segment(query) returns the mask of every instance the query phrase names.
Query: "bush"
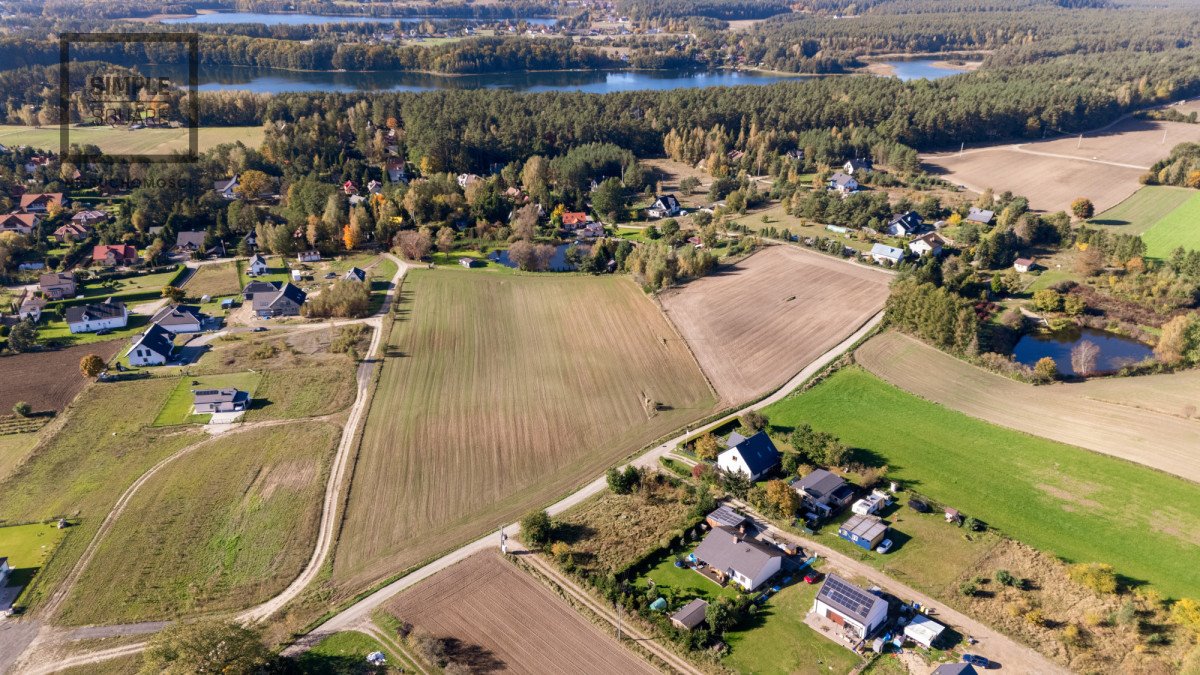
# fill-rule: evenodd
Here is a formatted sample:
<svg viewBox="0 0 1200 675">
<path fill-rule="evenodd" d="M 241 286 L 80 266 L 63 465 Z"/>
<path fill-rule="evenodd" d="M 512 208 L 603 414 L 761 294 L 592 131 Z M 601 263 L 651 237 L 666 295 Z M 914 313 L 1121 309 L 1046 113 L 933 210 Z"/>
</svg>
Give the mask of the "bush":
<svg viewBox="0 0 1200 675">
<path fill-rule="evenodd" d="M 1003 569 L 996 570 L 995 577 L 996 581 L 1002 585 L 1011 587 L 1015 585 L 1016 581 L 1015 577 L 1007 570 Z"/>
<path fill-rule="evenodd" d="M 367 316 L 370 312 L 370 292 L 367 283 L 343 279 L 338 281 L 315 297 L 309 299 L 303 306 L 304 315 L 314 318 L 357 318 Z"/>
<path fill-rule="evenodd" d="M 769 425 L 769 419 L 757 410 L 752 410 L 743 414 L 740 419 L 741 425 L 751 432 L 757 432 L 763 430 Z"/>
<path fill-rule="evenodd" d="M 1078 647 L 1086 644 L 1086 634 L 1078 625 L 1070 624 L 1064 628 L 1062 635 L 1062 640 L 1065 644 Z"/>
<path fill-rule="evenodd" d="M 546 511 L 542 510 L 528 514 L 521 520 L 520 525 L 523 540 L 531 546 L 541 547 L 550 541 L 552 530 L 552 523 Z"/>
<path fill-rule="evenodd" d="M 23 417 L 28 417 L 32 412 L 32 408 L 30 404 L 24 401 L 20 401 L 13 405 L 12 411 L 17 415 Z"/>
<path fill-rule="evenodd" d="M 1025 613 L 1024 618 L 1030 624 L 1036 626 L 1045 626 L 1046 622 L 1046 618 L 1042 610 L 1037 608 L 1034 608 Z"/>
<path fill-rule="evenodd" d="M 960 594 L 966 597 L 974 597 L 978 592 L 978 586 L 974 580 L 968 580 L 960 583 L 959 590 Z"/>
<path fill-rule="evenodd" d="M 1096 592 L 1104 594 L 1116 593 L 1118 589 L 1118 583 L 1115 571 L 1111 565 L 1103 563 L 1081 563 L 1069 567 L 1068 574 L 1071 580 Z"/>
<path fill-rule="evenodd" d="M 1171 612 L 1171 617 L 1172 621 L 1181 626 L 1189 629 L 1200 635 L 1200 601 L 1189 598 L 1182 598 L 1173 605 Z"/>
</svg>

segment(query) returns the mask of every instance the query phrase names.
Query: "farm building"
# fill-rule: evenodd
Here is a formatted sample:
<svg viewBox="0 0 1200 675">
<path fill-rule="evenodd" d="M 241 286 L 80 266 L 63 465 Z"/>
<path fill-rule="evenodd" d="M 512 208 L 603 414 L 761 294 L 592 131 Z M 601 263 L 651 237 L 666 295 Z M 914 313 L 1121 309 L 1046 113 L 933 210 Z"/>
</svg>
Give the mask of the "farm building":
<svg viewBox="0 0 1200 675">
<path fill-rule="evenodd" d="M 994 211 L 981 209 L 976 207 L 971 207 L 966 218 L 967 221 L 983 224 L 990 224 L 995 215 Z"/>
<path fill-rule="evenodd" d="M 151 323 L 161 327 L 173 334 L 201 332 L 206 316 L 200 313 L 199 307 L 190 305 L 163 306 L 151 319 Z"/>
<path fill-rule="evenodd" d="M 945 629 L 945 627 L 922 614 L 917 614 L 904 628 L 904 636 L 928 649 L 936 642 Z"/>
<path fill-rule="evenodd" d="M 51 299 L 60 299 L 72 297 L 77 293 L 77 286 L 75 276 L 71 273 L 57 273 L 44 274 L 39 277 L 39 289 L 44 297 Z"/>
<path fill-rule="evenodd" d="M 193 413 L 195 414 L 235 412 L 244 411 L 248 408 L 250 401 L 249 393 L 233 388 L 194 390 Z"/>
<path fill-rule="evenodd" d="M 828 182 L 828 187 L 841 194 L 850 194 L 858 191 L 859 183 L 852 176 L 839 172 L 833 175 Z"/>
<path fill-rule="evenodd" d="M 838 536 L 866 550 L 872 550 L 883 540 L 888 531 L 888 526 L 879 518 L 873 515 L 855 514 L 839 527 Z"/>
<path fill-rule="evenodd" d="M 670 617 L 671 623 L 682 630 L 693 630 L 701 624 L 705 619 L 708 603 L 704 600 L 700 598 L 696 598 L 688 603 Z"/>
<path fill-rule="evenodd" d="M 749 518 L 727 505 L 722 505 L 710 513 L 706 517 L 706 521 L 709 526 L 714 528 L 721 527 L 725 527 L 731 529 L 737 529 L 748 522 Z"/>
<path fill-rule="evenodd" d="M 888 607 L 884 600 L 851 584 L 837 575 L 830 573 L 826 578 L 817 594 L 811 611 L 846 629 L 852 635 L 860 639 L 865 639 L 873 634 L 887 619 Z"/>
<path fill-rule="evenodd" d="M 103 302 L 70 307 L 65 310 L 65 318 L 71 333 L 95 332 L 99 331 L 125 327 L 128 320 L 128 313 L 124 304 L 110 297 Z"/>
<path fill-rule="evenodd" d="M 657 197 L 653 204 L 647 208 L 647 215 L 652 218 L 666 218 L 680 215 L 681 211 L 681 207 L 679 202 L 673 194 L 666 194 Z"/>
<path fill-rule="evenodd" d="M 252 303 L 254 313 L 261 318 L 266 318 L 282 316 L 296 316 L 300 315 L 300 309 L 306 300 L 307 294 L 295 285 L 288 283 L 275 292 L 255 292 L 250 299 Z"/>
<path fill-rule="evenodd" d="M 875 243 L 870 252 L 870 256 L 876 263 L 897 265 L 904 259 L 904 252 L 902 249 L 893 247 L 880 243 Z"/>
<path fill-rule="evenodd" d="M 803 477 L 793 481 L 790 486 L 799 493 L 803 501 L 803 507 L 821 517 L 827 517 L 834 514 L 849 503 L 854 494 L 854 488 L 842 478 L 824 469 L 816 469 Z"/>
<path fill-rule="evenodd" d="M 1035 267 L 1036 263 L 1033 258 L 1028 258 L 1023 257 L 1015 259 L 1013 267 L 1015 271 L 1022 273 L 1026 273 L 1030 271 Z"/>
<path fill-rule="evenodd" d="M 140 367 L 162 365 L 166 363 L 172 358 L 174 346 L 172 333 L 156 324 L 152 324 L 140 335 L 135 339 L 127 353 L 128 359 L 132 366 Z"/>
<path fill-rule="evenodd" d="M 744 474 L 752 481 L 757 481 L 780 462 L 780 454 L 765 431 L 760 431 L 749 438 L 742 438 L 738 442 L 719 454 L 717 460 L 717 466 L 724 471 Z"/>
<path fill-rule="evenodd" d="M 249 260 L 247 268 L 248 274 L 251 276 L 259 276 L 267 273 L 268 267 L 265 257 L 260 254 L 254 254 Z"/>
<path fill-rule="evenodd" d="M 755 590 L 780 570 L 784 554 L 776 547 L 760 542 L 733 529 L 719 527 L 712 530 L 695 550 L 693 555 L 707 567 L 714 580 L 722 584 L 732 581 L 747 591 Z"/>
</svg>

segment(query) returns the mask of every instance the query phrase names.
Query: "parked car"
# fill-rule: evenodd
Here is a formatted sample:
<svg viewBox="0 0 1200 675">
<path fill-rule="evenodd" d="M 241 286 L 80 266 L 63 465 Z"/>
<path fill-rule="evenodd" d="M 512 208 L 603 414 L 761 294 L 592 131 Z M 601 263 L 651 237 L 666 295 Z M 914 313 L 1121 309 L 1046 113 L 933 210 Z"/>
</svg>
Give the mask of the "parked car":
<svg viewBox="0 0 1200 675">
<path fill-rule="evenodd" d="M 990 660 L 980 655 L 964 654 L 962 656 L 962 661 L 976 667 L 983 668 L 988 668 L 991 664 Z"/>
<path fill-rule="evenodd" d="M 875 550 L 881 554 L 885 554 L 890 550 L 893 545 L 892 539 L 884 539 L 880 544 Z"/>
<path fill-rule="evenodd" d="M 100 336 L 108 335 L 112 333 L 112 329 L 101 329 L 95 333 L 95 335 Z"/>
<path fill-rule="evenodd" d="M 808 573 L 802 578 L 806 584 L 816 584 L 821 580 L 822 576 L 821 572 L 812 571 Z"/>
<path fill-rule="evenodd" d="M 257 326 L 252 329 L 252 332 L 264 332 L 268 330 L 268 328 L 263 326 Z"/>
</svg>

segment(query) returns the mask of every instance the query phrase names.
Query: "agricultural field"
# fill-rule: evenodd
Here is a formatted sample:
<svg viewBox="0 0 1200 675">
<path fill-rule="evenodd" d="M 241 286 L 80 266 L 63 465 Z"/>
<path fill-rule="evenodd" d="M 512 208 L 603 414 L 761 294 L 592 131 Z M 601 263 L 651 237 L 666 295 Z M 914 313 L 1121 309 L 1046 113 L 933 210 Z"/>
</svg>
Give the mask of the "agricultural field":
<svg viewBox="0 0 1200 675">
<path fill-rule="evenodd" d="M 1200 526 L 1200 490 L 1193 483 L 1103 455 L 996 426 L 921 399 L 892 386 L 855 365 L 839 371 L 814 388 L 764 409 L 775 428 L 787 429 L 803 423 L 834 434 L 855 450 L 855 460 L 869 465 L 889 467 L 886 477 L 981 520 L 1006 535 L 1071 562 L 1107 562 L 1135 583 L 1147 582 L 1171 597 L 1200 595 L 1200 579 L 1191 573 L 1197 544 L 1195 533 Z M 929 368 L 943 379 L 954 380 L 952 372 Z"/>
<path fill-rule="evenodd" d="M 589 277 L 569 275 L 487 275 L 468 270 L 412 270 L 404 283 L 399 322 L 391 330 L 382 371 L 365 427 L 334 563 L 334 582 L 348 594 L 483 533 L 563 494 L 655 439 L 713 411 L 716 401 L 690 353 L 652 302 L 626 277 Z"/>
<path fill-rule="evenodd" d="M 1186 203 L 1199 192 L 1188 188 L 1171 186 L 1145 186 L 1117 205 L 1097 215 L 1087 223 L 1090 225 L 1116 228 L 1119 232 L 1127 234 L 1144 234 L 1165 217 Z"/>
<path fill-rule="evenodd" d="M 961 153 L 943 153 L 922 156 L 927 169 L 952 183 L 964 185 L 977 193 L 989 187 L 999 191 L 1008 190 L 1028 198 L 1032 209 L 1046 211 L 1069 210 L 1070 201 L 1080 196 L 1089 197 L 1100 212 L 1114 206 L 1141 188 L 1139 179 L 1155 161 L 1166 156 L 1175 144 L 1200 141 L 1200 125 L 1129 118 L 1098 132 L 1058 139 L 971 149 Z"/>
<path fill-rule="evenodd" d="M 102 540 L 91 565 L 85 568 L 63 604 L 61 620 L 70 625 L 120 623 L 177 618 L 200 613 L 239 609 L 266 600 L 283 590 L 300 572 L 312 554 L 329 463 L 341 428 L 322 422 L 299 422 L 289 425 L 229 433 L 172 462 L 140 487 Z"/>
<path fill-rule="evenodd" d="M 175 387 L 168 397 L 153 424 L 160 427 L 190 424 L 203 424 L 209 421 L 211 414 L 195 415 L 191 413 L 194 398 L 193 389 L 217 389 L 230 387 L 249 392 L 253 396 L 262 377 L 261 373 L 247 372 L 179 378 Z"/>
<path fill-rule="evenodd" d="M 242 287 L 236 265 L 232 262 L 200 265 L 184 285 L 185 290 L 190 298 L 198 299 L 206 295 L 213 298 L 240 294 Z"/>
<path fill-rule="evenodd" d="M 139 130 L 115 129 L 106 126 L 98 127 L 74 127 L 69 128 L 69 142 L 73 144 L 94 144 L 107 154 L 165 154 L 175 151 L 186 151 L 188 147 L 188 129 L 143 129 Z M 58 125 L 39 128 L 15 125 L 0 125 L 0 143 L 10 146 L 25 145 L 38 149 L 58 151 L 60 147 L 60 131 Z M 263 143 L 264 132 L 261 126 L 232 127 L 211 127 L 201 126 L 198 130 L 198 151 L 202 153 L 215 146 L 224 143 L 241 142 L 250 148 L 257 148 Z"/>
<path fill-rule="evenodd" d="M 678 328 L 725 404 L 743 403 L 776 389 L 826 351 L 835 346 L 882 309 L 892 276 L 877 269 L 860 266 L 789 246 L 778 245 L 769 247 L 718 273 L 659 295 L 666 314 Z"/>
<path fill-rule="evenodd" d="M 1081 383 L 1064 383 L 1035 387 L 983 370 L 900 333 L 888 333 L 872 339 L 857 351 L 856 359 L 866 369 L 894 385 L 930 401 L 995 424 L 1149 466 L 1191 481 L 1200 481 L 1200 458 L 1193 449 L 1200 446 L 1200 420 L 1193 419 L 1196 403 L 1200 398 L 1200 371 L 1132 378 L 1119 378 Z"/>
<path fill-rule="evenodd" d="M 801 238 L 814 237 L 828 237 L 840 239 L 845 245 L 858 251 L 869 251 L 873 243 L 866 240 L 860 240 L 852 236 L 843 235 L 827 230 L 823 225 L 812 223 L 800 217 L 789 215 L 784 206 L 780 204 L 766 210 L 749 215 L 743 216 L 734 220 L 736 224 L 745 226 L 755 231 L 760 231 L 765 228 L 772 227 L 778 230 L 784 230 L 791 234 Z M 764 216 L 768 221 L 763 221 Z"/>
<path fill-rule="evenodd" d="M 157 429 L 150 426 L 176 382 L 170 378 L 92 385 L 66 412 L 60 429 L 42 431 L 55 434 L 40 444 L 19 467 L 0 482 L 0 519 L 11 521 L 39 521 L 58 516 L 78 517 L 81 523 L 68 529 L 64 542 L 23 598 L 26 603 L 39 601 L 52 583 L 68 572 L 122 492 L 155 463 L 204 437 L 199 433 L 182 433 L 176 429 Z"/>
<path fill-rule="evenodd" d="M 16 402 L 23 401 L 28 402 L 34 411 L 61 411 L 75 398 L 87 382 L 79 369 L 80 360 L 85 356 L 93 353 L 108 361 L 126 344 L 122 341 L 109 338 L 105 341 L 56 350 L 21 354 L 0 357 L 0 369 L 5 374 L 0 379 L 0 413 L 8 413 Z"/>
<path fill-rule="evenodd" d="M 479 553 L 439 573 L 415 587 L 400 594 L 384 608 L 395 617 L 439 638 L 452 638 L 457 641 L 451 655 L 454 661 L 469 665 L 473 673 L 505 670 L 537 672 L 620 673 L 654 673 L 658 671 L 621 646 L 614 639 L 586 620 L 550 590 L 494 553 Z"/>
</svg>

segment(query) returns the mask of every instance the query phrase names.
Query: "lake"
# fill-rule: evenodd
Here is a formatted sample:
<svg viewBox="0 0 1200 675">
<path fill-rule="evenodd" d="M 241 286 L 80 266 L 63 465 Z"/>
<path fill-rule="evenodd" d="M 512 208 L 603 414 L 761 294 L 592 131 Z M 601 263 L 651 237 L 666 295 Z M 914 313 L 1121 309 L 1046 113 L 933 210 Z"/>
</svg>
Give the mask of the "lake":
<svg viewBox="0 0 1200 675">
<path fill-rule="evenodd" d="M 1096 365 L 1097 372 L 1114 372 L 1126 365 L 1139 362 L 1154 355 L 1152 348 L 1145 344 L 1118 334 L 1087 328 L 1052 333 L 1040 331 L 1023 335 L 1012 352 L 1017 361 L 1031 367 L 1040 359 L 1047 356 L 1053 358 L 1061 375 L 1076 375 L 1071 363 L 1071 351 L 1076 344 L 1086 341 L 1096 344 L 1100 349 Z"/>
<path fill-rule="evenodd" d="M 350 23 L 368 23 L 391 24 L 398 22 L 406 24 L 414 24 L 426 20 L 438 21 L 493 22 L 501 19 L 486 19 L 421 16 L 397 17 L 378 17 L 355 15 L 324 15 L 287 13 L 233 12 L 218 12 L 195 15 L 190 17 L 161 19 L 163 24 L 227 24 L 248 23 L 272 25 L 296 25 Z M 521 20 L 534 25 L 554 25 L 558 19 L 542 17 L 521 17 L 507 20 L 514 23 Z"/>
<path fill-rule="evenodd" d="M 576 268 L 566 259 L 566 251 L 573 243 L 555 245 L 555 255 L 551 260 L 549 266 L 549 271 L 556 272 L 561 272 L 572 271 Z M 517 264 L 509 258 L 507 250 L 493 251 L 487 256 L 490 262 L 512 268 L 517 268 Z M 581 245 L 581 249 L 587 250 L 586 245 Z"/>
<path fill-rule="evenodd" d="M 313 72 L 255 68 L 205 66 L 199 69 L 199 91 L 248 90 L 257 93 L 277 93 L 315 91 L 348 93 L 355 92 L 420 92 L 451 89 L 505 89 L 525 92 L 570 91 L 592 93 L 610 93 L 626 91 L 659 90 L 745 85 L 763 85 L 787 81 L 799 81 L 810 78 L 751 72 L 729 71 L 584 71 L 518 72 L 452 76 L 407 72 Z"/>
<path fill-rule="evenodd" d="M 903 81 L 907 81 L 915 79 L 927 79 L 932 80 L 963 73 L 968 71 L 939 65 L 944 59 L 936 58 L 924 59 L 898 60 L 885 62 L 885 65 L 890 66 L 893 71 L 894 76 Z"/>
</svg>

